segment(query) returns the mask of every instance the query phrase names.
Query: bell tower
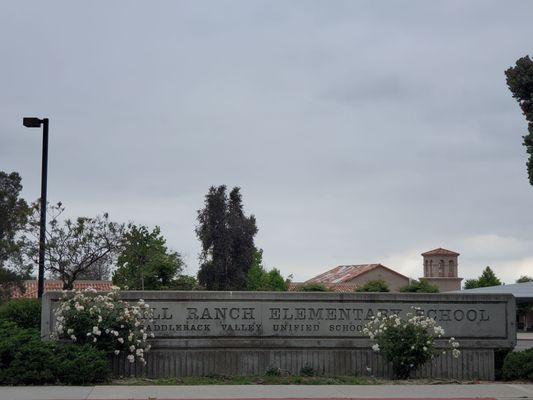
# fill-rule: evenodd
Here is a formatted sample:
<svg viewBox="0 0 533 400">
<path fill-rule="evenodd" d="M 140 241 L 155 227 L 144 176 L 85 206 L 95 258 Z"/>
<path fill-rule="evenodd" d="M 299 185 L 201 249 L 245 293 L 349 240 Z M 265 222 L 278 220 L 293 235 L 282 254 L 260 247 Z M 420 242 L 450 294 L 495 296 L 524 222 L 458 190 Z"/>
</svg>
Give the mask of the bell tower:
<svg viewBox="0 0 533 400">
<path fill-rule="evenodd" d="M 422 253 L 424 270 L 422 279 L 433 285 L 437 286 L 441 292 L 460 290 L 462 278 L 458 278 L 458 256 L 461 254 L 442 248 L 438 248 L 427 252 Z"/>
</svg>

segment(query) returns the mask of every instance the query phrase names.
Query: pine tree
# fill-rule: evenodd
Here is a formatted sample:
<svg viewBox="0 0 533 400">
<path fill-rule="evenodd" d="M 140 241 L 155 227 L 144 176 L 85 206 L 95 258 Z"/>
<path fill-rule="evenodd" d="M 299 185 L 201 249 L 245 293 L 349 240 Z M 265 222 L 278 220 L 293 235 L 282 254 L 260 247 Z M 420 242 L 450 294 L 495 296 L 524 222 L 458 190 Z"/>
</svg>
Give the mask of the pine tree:
<svg viewBox="0 0 533 400">
<path fill-rule="evenodd" d="M 480 288 L 483 287 L 498 286 L 502 284 L 502 283 L 489 266 L 487 266 L 478 279 L 471 279 L 466 281 L 464 287 L 466 289 Z"/>
<path fill-rule="evenodd" d="M 209 290 L 245 290 L 247 283 L 247 274 L 252 264 L 255 250 L 254 237 L 257 232 L 256 221 L 253 215 L 246 217 L 243 210 L 242 199 L 239 188 L 235 187 L 230 193 L 229 198 L 226 193 L 226 186 L 222 185 L 218 187 L 211 187 L 205 197 L 204 208 L 198 211 L 198 220 L 199 224 L 196 229 L 196 233 L 202 244 L 202 251 L 200 255 L 201 266 L 198 275 L 199 283 Z"/>
</svg>

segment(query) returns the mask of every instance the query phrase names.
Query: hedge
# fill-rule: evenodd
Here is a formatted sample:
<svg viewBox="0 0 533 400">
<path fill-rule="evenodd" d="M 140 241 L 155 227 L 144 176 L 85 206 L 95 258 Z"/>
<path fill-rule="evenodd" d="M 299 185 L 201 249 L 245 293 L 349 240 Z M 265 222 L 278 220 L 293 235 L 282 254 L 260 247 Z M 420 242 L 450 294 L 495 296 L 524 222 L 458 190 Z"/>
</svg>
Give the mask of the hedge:
<svg viewBox="0 0 533 400">
<path fill-rule="evenodd" d="M 522 351 L 511 352 L 505 357 L 502 369 L 502 378 L 505 380 L 533 380 L 533 348 Z"/>
<path fill-rule="evenodd" d="M 110 376 L 109 360 L 105 352 L 96 349 L 91 346 L 65 345 L 55 342 L 41 342 L 39 331 L 32 328 L 24 329 L 12 322 L 6 321 L 0 321 L 0 384 L 7 385 L 17 385 L 24 384 L 31 385 L 54 384 L 85 384 L 103 382 L 107 381 Z"/>
<path fill-rule="evenodd" d="M 35 299 L 14 299 L 0 305 L 0 320 L 12 322 L 22 328 L 29 328 L 40 329 L 41 317 L 41 304 L 39 300 Z"/>
</svg>

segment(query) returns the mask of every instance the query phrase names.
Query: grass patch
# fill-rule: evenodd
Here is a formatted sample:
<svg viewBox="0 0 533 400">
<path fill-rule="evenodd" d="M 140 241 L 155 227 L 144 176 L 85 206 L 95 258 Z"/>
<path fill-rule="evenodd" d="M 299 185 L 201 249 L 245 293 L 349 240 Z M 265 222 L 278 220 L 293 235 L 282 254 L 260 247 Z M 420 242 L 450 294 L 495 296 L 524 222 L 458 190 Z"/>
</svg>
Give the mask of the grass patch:
<svg viewBox="0 0 533 400">
<path fill-rule="evenodd" d="M 330 377 L 316 376 L 278 376 L 264 375 L 262 376 L 217 376 L 195 377 L 167 378 L 152 379 L 144 378 L 125 378 L 112 380 L 112 384 L 119 385 L 256 385 L 260 384 L 269 385 L 352 385 L 380 384 L 383 382 L 376 379 L 351 376 Z"/>
</svg>

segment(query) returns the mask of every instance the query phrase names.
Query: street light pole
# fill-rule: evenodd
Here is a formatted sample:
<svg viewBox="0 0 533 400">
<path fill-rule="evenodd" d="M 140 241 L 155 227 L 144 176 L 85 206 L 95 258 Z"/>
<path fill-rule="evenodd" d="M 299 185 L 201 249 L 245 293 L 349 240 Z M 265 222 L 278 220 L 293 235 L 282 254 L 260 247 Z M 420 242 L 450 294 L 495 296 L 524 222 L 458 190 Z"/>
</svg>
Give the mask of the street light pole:
<svg viewBox="0 0 533 400">
<path fill-rule="evenodd" d="M 43 118 L 43 133 L 42 156 L 41 182 L 40 215 L 40 227 L 39 250 L 39 260 L 38 283 L 38 298 L 41 299 L 44 293 L 44 275 L 45 253 L 46 218 L 47 196 L 47 180 L 48 158 L 48 137 L 49 135 L 48 130 L 49 122 L 48 118 Z"/>
<path fill-rule="evenodd" d="M 31 117 L 23 119 L 23 125 L 26 127 L 38 127 L 43 126 L 42 162 L 41 177 L 40 217 L 39 257 L 38 284 L 38 298 L 41 299 L 44 293 L 44 275 L 45 253 L 46 227 L 47 188 L 48 151 L 48 145 L 49 131 L 48 133 L 49 122 L 48 118 L 42 119 Z"/>
</svg>

